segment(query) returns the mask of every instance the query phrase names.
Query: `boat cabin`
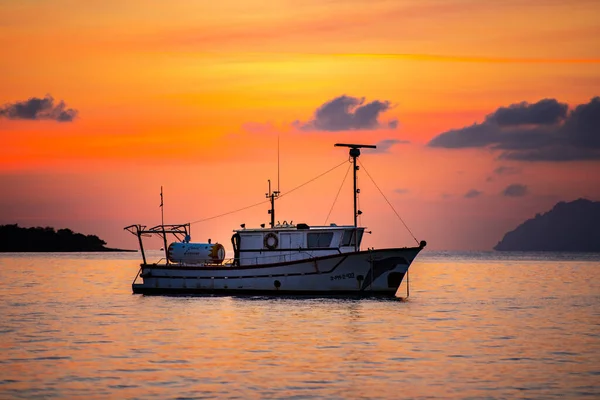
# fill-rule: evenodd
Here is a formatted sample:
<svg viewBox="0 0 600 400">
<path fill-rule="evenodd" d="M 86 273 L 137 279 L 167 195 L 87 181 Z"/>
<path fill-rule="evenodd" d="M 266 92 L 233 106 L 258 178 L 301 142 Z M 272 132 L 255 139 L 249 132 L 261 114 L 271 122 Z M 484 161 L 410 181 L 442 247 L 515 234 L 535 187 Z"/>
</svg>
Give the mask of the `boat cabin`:
<svg viewBox="0 0 600 400">
<path fill-rule="evenodd" d="M 232 239 L 234 254 L 234 265 L 244 266 L 288 262 L 311 258 L 350 252 L 359 250 L 365 227 L 356 227 L 352 225 L 340 226 L 333 224 L 329 226 L 309 226 L 305 224 L 284 224 L 276 225 L 272 228 L 244 229 L 235 230 Z"/>
</svg>

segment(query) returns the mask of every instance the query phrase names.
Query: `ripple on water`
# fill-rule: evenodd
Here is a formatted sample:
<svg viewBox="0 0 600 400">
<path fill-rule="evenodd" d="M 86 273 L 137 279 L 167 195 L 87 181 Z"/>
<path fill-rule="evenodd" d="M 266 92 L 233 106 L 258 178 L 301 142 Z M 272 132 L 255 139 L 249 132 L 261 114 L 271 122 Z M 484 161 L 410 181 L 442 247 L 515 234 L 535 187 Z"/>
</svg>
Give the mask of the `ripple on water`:
<svg viewBox="0 0 600 400">
<path fill-rule="evenodd" d="M 0 339 L 2 374 L 0 398 L 362 398 L 553 398 L 600 397 L 598 361 L 600 357 L 600 283 L 596 278 L 600 263 L 587 257 L 585 262 L 516 257 L 498 256 L 483 255 L 458 258 L 446 254 L 432 262 L 415 263 L 411 270 L 411 298 L 398 301 L 245 297 L 170 298 L 130 295 L 131 276 L 140 268 L 130 259 L 120 259 L 113 254 L 106 258 L 74 255 L 2 258 L 2 277 L 4 282 L 23 282 L 23 276 L 35 276 L 35 285 L 3 286 L 0 301 Z M 562 285 L 566 279 L 574 284 Z"/>
<path fill-rule="evenodd" d="M 186 360 L 149 360 L 150 363 L 159 364 L 189 364 L 190 362 Z"/>
</svg>

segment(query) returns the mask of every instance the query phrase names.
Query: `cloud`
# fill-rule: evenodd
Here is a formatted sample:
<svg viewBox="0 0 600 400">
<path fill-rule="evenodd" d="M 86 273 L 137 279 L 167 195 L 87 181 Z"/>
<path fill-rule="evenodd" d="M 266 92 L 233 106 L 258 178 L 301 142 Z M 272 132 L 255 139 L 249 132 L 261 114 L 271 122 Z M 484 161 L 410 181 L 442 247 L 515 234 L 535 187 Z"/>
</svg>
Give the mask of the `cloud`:
<svg viewBox="0 0 600 400">
<path fill-rule="evenodd" d="M 495 169 L 494 170 L 493 172 L 498 175 L 510 175 L 517 174 L 521 172 L 521 169 L 516 167 L 508 166 L 500 166 Z"/>
<path fill-rule="evenodd" d="M 43 98 L 32 97 L 27 100 L 7 104 L 0 108 L 0 117 L 11 119 L 42 120 L 42 119 L 53 120 L 60 122 L 71 122 L 77 115 L 77 111 L 73 109 L 67 109 L 65 104 L 62 100 L 55 105 L 53 96 L 47 95 Z"/>
<path fill-rule="evenodd" d="M 504 196 L 511 197 L 522 197 L 528 194 L 528 189 L 526 185 L 518 184 L 511 184 L 504 189 L 502 193 Z"/>
<path fill-rule="evenodd" d="M 526 102 L 522 102 L 517 104 L 513 104 L 507 107 L 500 107 L 492 114 L 487 116 L 487 120 L 495 122 L 499 126 L 536 125 L 551 125 L 559 122 L 566 117 L 568 108 L 567 104 L 563 104 L 554 99 L 543 99 L 536 103 L 530 104 Z"/>
<path fill-rule="evenodd" d="M 484 122 L 442 133 L 431 140 L 427 146 L 446 148 L 488 148 L 500 152 L 499 159 L 526 161 L 557 161 L 600 160 L 600 97 L 594 97 L 588 103 L 580 104 L 569 112 L 566 104 L 550 99 L 545 99 L 533 104 L 524 102 L 500 108 L 485 118 Z"/>
<path fill-rule="evenodd" d="M 505 175 L 503 176 L 517 174 L 521 172 L 521 169 L 516 167 L 510 166 L 500 166 L 495 169 L 494 169 L 493 173 L 496 175 Z M 494 176 L 489 176 L 486 180 L 486 182 L 492 182 L 495 180 Z"/>
<path fill-rule="evenodd" d="M 326 102 L 314 112 L 314 119 L 304 122 L 300 121 L 296 121 L 292 124 L 301 130 L 310 131 L 332 131 L 330 132 L 353 130 L 392 129 L 396 129 L 398 125 L 398 121 L 394 120 L 383 122 L 379 120 L 380 114 L 388 110 L 392 107 L 390 101 L 382 101 L 376 100 L 366 103 L 364 98 L 359 98 L 343 95 Z"/>
<path fill-rule="evenodd" d="M 409 189 L 403 188 L 397 188 L 399 189 L 395 189 L 394 192 L 398 194 L 406 194 L 410 193 Z"/>
<path fill-rule="evenodd" d="M 394 145 L 397 144 L 408 144 L 411 142 L 406 140 L 392 139 L 385 139 L 376 143 L 377 148 L 375 149 L 371 149 L 365 148 L 364 151 L 371 154 L 376 154 L 389 153 L 390 148 Z"/>
<path fill-rule="evenodd" d="M 463 196 L 466 198 L 475 198 L 483 194 L 483 192 L 475 189 L 471 189 Z"/>
</svg>

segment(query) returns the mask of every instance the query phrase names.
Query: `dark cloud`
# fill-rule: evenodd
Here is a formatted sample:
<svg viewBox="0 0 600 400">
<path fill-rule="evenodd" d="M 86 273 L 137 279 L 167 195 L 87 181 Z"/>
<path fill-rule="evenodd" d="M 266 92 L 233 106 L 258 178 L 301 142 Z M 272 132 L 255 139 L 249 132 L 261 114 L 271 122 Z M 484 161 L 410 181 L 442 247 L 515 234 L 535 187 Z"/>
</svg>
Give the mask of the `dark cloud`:
<svg viewBox="0 0 600 400">
<path fill-rule="evenodd" d="M 11 119 L 42 120 L 42 119 L 53 120 L 60 122 L 71 122 L 77 116 L 77 111 L 73 109 L 67 109 L 63 100 L 55 104 L 52 96 L 48 95 L 43 98 L 33 97 L 27 100 L 7 104 L 0 108 L 0 117 Z"/>
<path fill-rule="evenodd" d="M 397 188 L 399 189 L 395 189 L 394 192 L 398 194 L 408 194 L 410 192 L 409 189 L 403 188 Z"/>
<path fill-rule="evenodd" d="M 494 126 L 486 126 L 484 122 L 483 124 L 474 124 L 470 126 L 459 129 L 450 130 L 439 135 L 432 139 L 427 145 L 431 147 L 456 148 L 484 147 L 498 140 L 499 130 Z"/>
<path fill-rule="evenodd" d="M 504 196 L 511 197 L 520 197 L 524 196 L 528 193 L 528 189 L 526 185 L 518 184 L 511 184 L 504 189 L 502 193 Z"/>
<path fill-rule="evenodd" d="M 474 198 L 479 196 L 484 193 L 483 192 L 475 189 L 471 189 L 463 196 L 466 198 Z"/>
<path fill-rule="evenodd" d="M 427 145 L 431 147 L 454 148 L 489 148 L 493 150 L 500 150 L 500 159 L 527 161 L 557 161 L 600 160 L 600 97 L 594 97 L 590 102 L 579 105 L 569 112 L 566 105 L 553 99 L 544 99 L 534 104 L 522 103 L 500 108 L 485 118 L 484 122 L 445 132 L 435 137 Z"/>
<path fill-rule="evenodd" d="M 521 161 L 534 161 L 563 162 L 589 160 L 600 160 L 600 149 L 592 149 L 580 148 L 573 146 L 564 146 L 556 145 L 538 149 L 514 151 L 509 151 L 503 152 L 500 156 L 501 159 Z"/>
<path fill-rule="evenodd" d="M 376 143 L 377 148 L 375 149 L 364 149 L 364 151 L 371 154 L 375 154 L 388 153 L 391 147 L 396 144 L 408 144 L 411 142 L 410 141 L 395 139 L 385 139 Z"/>
<path fill-rule="evenodd" d="M 335 131 L 358 130 L 381 129 L 395 129 L 398 125 L 398 121 L 394 120 L 387 122 L 383 122 L 379 120 L 380 114 L 390 109 L 392 104 L 388 101 L 383 101 L 375 100 L 365 104 L 365 98 L 359 98 L 343 95 L 321 105 L 314 113 L 314 119 L 306 122 L 296 121 L 293 125 L 302 130 L 311 131 Z"/>
<path fill-rule="evenodd" d="M 596 149 L 600 149 L 600 97 L 594 97 L 589 103 L 578 105 L 570 114 L 564 125 L 564 131 L 570 135 L 570 139 L 573 145 L 580 148 Z"/>
<path fill-rule="evenodd" d="M 568 104 L 560 103 L 554 99 L 544 99 L 536 103 L 532 104 L 525 102 L 511 105 L 507 107 L 500 107 L 492 114 L 487 116 L 486 120 L 495 122 L 499 126 L 536 125 L 551 125 L 559 122 L 567 116 Z"/>
</svg>

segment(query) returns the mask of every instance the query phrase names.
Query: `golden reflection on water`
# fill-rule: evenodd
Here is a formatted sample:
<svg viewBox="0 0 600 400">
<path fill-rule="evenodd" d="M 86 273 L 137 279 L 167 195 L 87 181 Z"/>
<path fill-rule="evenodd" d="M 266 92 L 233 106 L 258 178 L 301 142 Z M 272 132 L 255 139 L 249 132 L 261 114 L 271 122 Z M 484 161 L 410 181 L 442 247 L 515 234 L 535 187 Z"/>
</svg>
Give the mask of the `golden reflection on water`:
<svg viewBox="0 0 600 400">
<path fill-rule="evenodd" d="M 420 258 L 410 269 L 411 295 L 407 301 L 389 300 L 310 299 L 231 297 L 148 297 L 131 294 L 130 284 L 138 267 L 137 254 L 0 255 L 0 350 L 0 397 L 173 398 L 179 397 L 262 398 L 316 397 L 320 398 L 491 397 L 565 397 L 600 396 L 600 287 L 595 278 L 600 270 L 600 259 L 588 256 L 574 260 L 536 255 L 528 257 L 440 255 Z M 405 294 L 404 283 L 398 294 Z"/>
</svg>

